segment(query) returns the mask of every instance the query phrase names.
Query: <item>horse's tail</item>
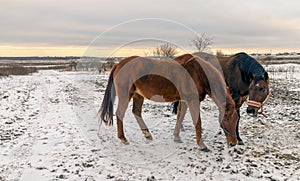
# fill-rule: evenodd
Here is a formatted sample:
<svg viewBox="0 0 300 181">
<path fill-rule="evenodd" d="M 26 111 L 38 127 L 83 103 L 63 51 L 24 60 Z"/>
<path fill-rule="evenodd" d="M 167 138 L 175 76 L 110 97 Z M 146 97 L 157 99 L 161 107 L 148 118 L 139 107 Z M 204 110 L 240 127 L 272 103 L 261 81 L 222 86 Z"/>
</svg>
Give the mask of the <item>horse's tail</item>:
<svg viewBox="0 0 300 181">
<path fill-rule="evenodd" d="M 109 76 L 107 87 L 105 91 L 104 97 L 100 108 L 99 111 L 100 119 L 102 122 L 103 120 L 106 125 L 113 125 L 113 106 L 116 95 L 115 86 L 114 87 L 113 76 L 114 72 L 116 68 L 114 65 Z"/>
<path fill-rule="evenodd" d="M 175 101 L 177 102 L 174 102 L 171 104 L 173 108 L 172 112 L 173 114 L 177 114 L 178 113 L 178 109 L 179 101 Z"/>
</svg>

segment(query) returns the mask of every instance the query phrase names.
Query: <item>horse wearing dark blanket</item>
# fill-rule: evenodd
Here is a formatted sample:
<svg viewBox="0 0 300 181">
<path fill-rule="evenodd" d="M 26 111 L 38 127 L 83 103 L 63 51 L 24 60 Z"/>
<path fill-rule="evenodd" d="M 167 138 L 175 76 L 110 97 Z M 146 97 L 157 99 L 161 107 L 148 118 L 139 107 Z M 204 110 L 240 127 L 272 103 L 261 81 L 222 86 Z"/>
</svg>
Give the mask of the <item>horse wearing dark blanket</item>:
<svg viewBox="0 0 300 181">
<path fill-rule="evenodd" d="M 211 62 L 215 66 L 221 66 L 226 83 L 229 88 L 232 97 L 235 102 L 237 113 L 239 118 L 236 127 L 236 131 L 238 142 L 238 144 L 242 145 L 244 144 L 239 134 L 240 108 L 249 96 L 247 111 L 248 115 L 253 116 L 257 116 L 258 113 L 264 114 L 259 111 L 268 100 L 270 96 L 269 79 L 268 73 L 265 70 L 256 60 L 245 53 L 239 53 L 229 57 L 216 57 L 212 55 L 205 53 L 196 53 L 196 55 L 207 61 Z M 178 102 L 173 103 L 173 112 L 177 114 L 177 107 L 179 106 L 180 115 L 178 113 L 177 124 L 181 126 L 187 107 L 184 103 Z M 173 59 L 180 63 L 185 61 L 191 58 L 193 58 L 193 54 L 185 54 Z M 180 127 L 176 126 L 174 132 L 175 140 L 180 140 L 179 133 Z"/>
</svg>

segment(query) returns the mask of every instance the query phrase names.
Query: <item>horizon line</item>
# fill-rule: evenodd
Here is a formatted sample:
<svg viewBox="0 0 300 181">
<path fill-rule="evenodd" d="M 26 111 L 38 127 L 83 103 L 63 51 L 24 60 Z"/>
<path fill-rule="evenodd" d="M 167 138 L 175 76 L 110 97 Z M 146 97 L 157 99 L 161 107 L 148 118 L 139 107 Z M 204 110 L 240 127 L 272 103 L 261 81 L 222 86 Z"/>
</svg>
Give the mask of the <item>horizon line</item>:
<svg viewBox="0 0 300 181">
<path fill-rule="evenodd" d="M 143 56 L 152 55 L 152 52 L 155 47 L 129 47 L 121 48 L 117 49 L 113 47 L 93 47 L 89 48 L 81 46 L 80 47 L 70 46 L 51 46 L 53 47 L 45 46 L 28 47 L 22 46 L 0 46 L 0 57 L 126 57 L 136 55 Z M 296 53 L 300 52 L 300 49 L 294 48 L 242 48 L 223 47 L 212 47 L 205 52 L 212 54 L 217 54 L 218 51 L 225 55 L 232 55 L 240 52 L 244 52 L 248 54 L 268 54 L 275 55 L 279 53 Z M 185 50 L 178 48 L 178 54 L 191 53 L 197 51 L 194 49 L 187 49 Z"/>
</svg>

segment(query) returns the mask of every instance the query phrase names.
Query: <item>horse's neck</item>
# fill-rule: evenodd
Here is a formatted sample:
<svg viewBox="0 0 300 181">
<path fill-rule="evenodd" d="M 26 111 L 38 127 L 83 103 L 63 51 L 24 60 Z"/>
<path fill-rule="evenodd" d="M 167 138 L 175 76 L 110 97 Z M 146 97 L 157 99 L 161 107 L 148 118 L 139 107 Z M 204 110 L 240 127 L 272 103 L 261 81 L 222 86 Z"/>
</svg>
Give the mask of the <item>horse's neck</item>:
<svg viewBox="0 0 300 181">
<path fill-rule="evenodd" d="M 249 76 L 251 74 L 255 74 L 257 76 L 261 76 L 263 75 L 265 71 L 263 67 L 254 59 L 249 57 L 248 61 L 244 61 L 240 64 L 242 64 L 240 67 L 242 70 L 246 75 L 243 76 Z"/>
<path fill-rule="evenodd" d="M 220 83 L 218 89 L 214 89 L 214 91 L 210 90 L 211 91 L 207 93 L 215 103 L 217 107 L 218 107 L 220 111 L 224 111 L 225 110 L 225 106 L 228 98 L 227 99 L 227 94 L 225 84 L 223 86 L 222 82 L 221 85 Z"/>
</svg>

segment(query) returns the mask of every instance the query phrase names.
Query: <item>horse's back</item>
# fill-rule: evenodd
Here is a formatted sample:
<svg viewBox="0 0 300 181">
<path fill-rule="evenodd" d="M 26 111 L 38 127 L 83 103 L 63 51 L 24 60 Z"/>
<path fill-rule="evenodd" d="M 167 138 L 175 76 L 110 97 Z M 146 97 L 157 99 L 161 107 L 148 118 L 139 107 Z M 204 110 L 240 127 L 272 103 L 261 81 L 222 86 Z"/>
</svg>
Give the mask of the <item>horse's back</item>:
<svg viewBox="0 0 300 181">
<path fill-rule="evenodd" d="M 174 60 L 182 65 L 186 63 L 187 61 L 191 60 L 194 56 L 191 54 L 183 54 L 183 55 L 176 57 Z"/>
<path fill-rule="evenodd" d="M 119 62 L 116 66 L 117 71 L 114 75 L 116 86 L 118 90 L 130 89 L 130 93 L 132 94 L 136 93 L 148 99 L 161 102 L 161 101 L 168 102 L 178 101 L 180 97 L 178 92 L 182 91 L 186 95 L 192 92 L 191 88 L 192 80 L 190 76 L 183 66 L 178 63 L 174 61 L 166 60 L 159 60 L 151 59 L 143 57 L 134 56 L 126 58 Z M 188 90 L 187 85 L 191 85 Z"/>
</svg>

